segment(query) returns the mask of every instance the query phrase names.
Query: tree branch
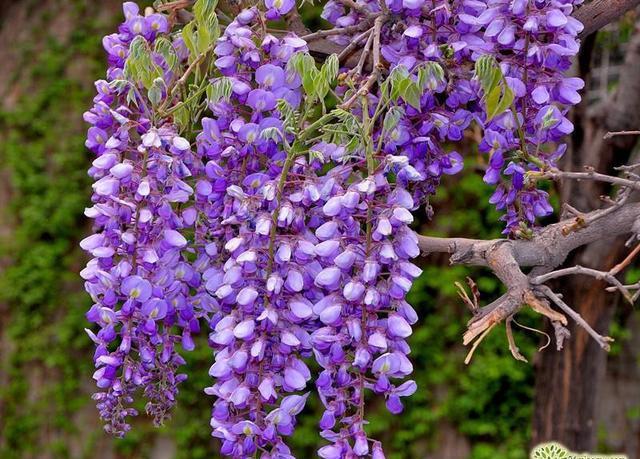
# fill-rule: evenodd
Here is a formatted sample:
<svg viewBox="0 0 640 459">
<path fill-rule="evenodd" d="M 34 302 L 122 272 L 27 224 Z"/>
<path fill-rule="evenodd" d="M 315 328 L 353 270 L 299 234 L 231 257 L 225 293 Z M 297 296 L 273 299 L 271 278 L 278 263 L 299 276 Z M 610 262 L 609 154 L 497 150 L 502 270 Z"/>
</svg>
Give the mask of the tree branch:
<svg viewBox="0 0 640 459">
<path fill-rule="evenodd" d="M 574 17 L 582 22 L 584 27 L 580 37 L 584 37 L 600 29 L 610 23 L 616 20 L 627 12 L 640 4 L 640 0 L 594 0 L 575 10 Z"/>
<path fill-rule="evenodd" d="M 570 307 L 556 294 L 547 287 L 541 287 L 541 291 L 574 320 L 592 336 L 604 350 L 610 350 L 610 343 L 614 341 L 612 338 L 600 335 L 575 311 Z"/>
<path fill-rule="evenodd" d="M 577 248 L 601 239 L 640 231 L 640 203 L 629 203 L 612 212 L 606 219 L 597 219 L 587 226 L 567 234 L 565 227 L 575 225 L 576 218 L 567 219 L 546 227 L 529 240 L 521 240 L 509 241 L 504 239 L 486 240 L 459 238 L 442 238 L 426 236 L 419 236 L 419 245 L 423 254 L 436 253 L 451 253 L 451 263 L 489 267 L 488 254 L 498 245 L 506 243 L 510 247 L 513 258 L 520 267 L 540 267 L 550 270 L 560 265 L 571 251 Z M 583 218 L 587 218 L 600 211 L 595 211 L 583 214 Z"/>
<path fill-rule="evenodd" d="M 490 304 L 481 308 L 472 307 L 473 316 L 463 337 L 463 343 L 467 345 L 475 341 L 472 352 L 477 345 L 496 324 L 510 320 L 524 305 L 528 305 L 535 311 L 549 319 L 555 327 L 558 347 L 562 348 L 562 342 L 568 335 L 566 317 L 551 308 L 546 298 L 551 300 L 593 336 L 597 335 L 599 344 L 604 348 L 607 340 L 596 333 L 580 318 L 576 320 L 576 313 L 565 304 L 558 304 L 559 298 L 542 283 L 547 280 L 568 274 L 588 274 L 607 281 L 622 292 L 630 300 L 629 288 L 622 285 L 614 276 L 620 272 L 617 266 L 607 273 L 585 268 L 570 268 L 558 271 L 552 271 L 563 262 L 572 250 L 596 241 L 630 233 L 640 233 L 640 203 L 627 203 L 609 212 L 606 218 L 596 218 L 601 209 L 545 227 L 530 240 L 508 240 L 504 239 L 484 240 L 419 236 L 419 245 L 423 254 L 438 253 L 449 253 L 451 264 L 461 264 L 489 267 L 507 288 L 506 293 Z M 511 336 L 510 346 L 516 359 L 519 354 Z M 528 276 L 522 270 L 523 266 L 533 268 Z M 586 226 L 575 223 L 578 219 L 589 222 Z M 628 259 L 637 254 L 638 250 L 634 250 Z M 567 227 L 574 228 L 571 232 L 566 232 Z M 626 259 L 620 265 L 625 266 Z"/>
</svg>

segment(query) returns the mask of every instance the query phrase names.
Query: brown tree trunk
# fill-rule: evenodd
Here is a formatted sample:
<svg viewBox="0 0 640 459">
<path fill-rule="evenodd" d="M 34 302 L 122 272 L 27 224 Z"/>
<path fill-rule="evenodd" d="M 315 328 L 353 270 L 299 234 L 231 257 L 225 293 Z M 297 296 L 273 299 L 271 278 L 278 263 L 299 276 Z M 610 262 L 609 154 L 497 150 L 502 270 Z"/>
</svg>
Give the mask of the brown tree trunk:
<svg viewBox="0 0 640 459">
<path fill-rule="evenodd" d="M 536 371 L 535 404 L 533 424 L 533 444 L 547 441 L 558 441 L 575 451 L 595 451 L 598 422 L 596 414 L 596 402 L 605 373 L 607 356 L 597 343 L 583 330 L 572 324 L 570 328 L 571 339 L 565 342 L 564 350 L 558 352 L 550 347 L 541 354 Z M 606 285 L 599 281 L 588 280 L 583 277 L 576 277 L 565 281 L 560 289 L 566 302 L 574 306 L 588 323 L 598 332 L 603 333 L 609 328 L 617 297 L 605 291 Z M 621 253 L 619 241 L 604 241 L 592 245 L 579 256 L 570 262 L 608 269 L 613 266 Z M 551 330 L 546 332 L 552 334 Z"/>
<path fill-rule="evenodd" d="M 536 364 L 535 404 L 532 431 L 532 444 L 548 441 L 558 441 L 574 451 L 594 451 L 596 447 L 598 422 L 597 403 L 606 370 L 607 354 L 581 329 L 572 324 L 570 328 L 571 339 L 565 342 L 564 349 L 558 352 L 550 347 L 541 353 Z M 618 89 L 611 99 L 593 110 L 594 114 L 586 115 L 586 108 L 576 112 L 574 120 L 577 126 L 572 152 L 567 156 L 565 170 L 577 170 L 584 165 L 590 165 L 601 171 L 613 172 L 613 168 L 627 161 L 636 143 L 635 137 L 621 137 L 610 140 L 602 139 L 606 132 L 640 128 L 640 78 L 640 35 L 636 34 L 629 45 Z M 606 292 L 603 282 L 581 276 L 572 276 L 557 284 L 567 303 L 573 306 L 596 331 L 606 335 L 619 299 L 617 295 Z M 624 240 L 609 239 L 597 242 L 573 254 L 567 261 L 567 265 L 577 264 L 604 270 L 610 270 L 625 254 Z M 600 195 L 611 191 L 594 182 L 568 182 L 562 189 L 563 202 L 570 203 L 580 211 L 599 207 Z M 592 44 L 587 42 L 580 63 L 580 73 L 587 77 Z"/>
</svg>

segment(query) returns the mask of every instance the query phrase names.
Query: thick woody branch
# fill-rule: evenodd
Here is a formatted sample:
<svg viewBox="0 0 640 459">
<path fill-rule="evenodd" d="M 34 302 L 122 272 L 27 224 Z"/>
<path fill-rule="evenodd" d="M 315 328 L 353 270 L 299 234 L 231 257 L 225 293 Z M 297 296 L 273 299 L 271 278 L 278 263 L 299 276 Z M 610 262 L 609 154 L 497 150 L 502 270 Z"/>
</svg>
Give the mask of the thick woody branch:
<svg viewBox="0 0 640 459">
<path fill-rule="evenodd" d="M 584 24 L 584 29 L 580 36 L 586 36 L 600 29 L 610 23 L 616 20 L 627 12 L 640 4 L 640 0 L 593 0 L 577 10 L 574 16 Z"/>
<path fill-rule="evenodd" d="M 542 267 L 548 270 L 554 269 L 562 263 L 570 252 L 577 248 L 601 239 L 621 235 L 638 232 L 640 228 L 640 203 L 631 203 L 623 206 L 608 215 L 607 219 L 597 219 L 587 226 L 567 233 L 566 228 L 575 226 L 576 219 L 567 219 L 560 222 L 546 227 L 529 240 L 508 241 L 503 239 L 487 240 L 481 240 L 461 238 L 441 238 L 426 236 L 419 236 L 419 246 L 424 254 L 435 253 L 451 253 L 451 263 L 481 266 L 489 266 L 488 255 L 498 245 L 505 243 L 509 245 L 514 261 L 521 267 Z M 597 211 L 584 214 L 583 218 L 588 218 Z"/>
<path fill-rule="evenodd" d="M 548 318 L 554 325 L 559 348 L 568 334 L 566 329 L 567 321 L 565 316 L 551 308 L 546 298 L 550 299 L 559 307 L 598 340 L 602 348 L 608 342 L 608 338 L 598 335 L 564 303 L 559 304 L 559 297 L 542 285 L 547 280 L 569 274 L 587 274 L 608 282 L 621 291 L 630 300 L 629 288 L 622 285 L 615 277 L 628 262 L 624 261 L 607 273 L 585 268 L 569 268 L 565 270 L 554 271 L 574 249 L 598 240 L 640 231 L 640 202 L 623 205 L 608 213 L 606 218 L 593 218 L 599 211 L 595 211 L 548 226 L 529 240 L 480 240 L 461 238 L 443 238 L 419 236 L 419 245 L 423 254 L 438 253 L 449 253 L 451 264 L 461 264 L 489 267 L 507 288 L 506 293 L 490 304 L 481 308 L 472 307 L 473 315 L 463 339 L 465 345 L 475 342 L 469 354 L 468 361 L 479 343 L 497 324 L 504 321 L 509 324 L 513 316 L 525 305 Z M 512 336 L 509 336 L 510 347 L 515 357 L 521 358 Z M 586 227 L 576 223 L 577 219 L 590 222 Z M 522 267 L 533 268 L 528 276 L 523 272 Z M 638 254 L 636 249 L 628 258 L 630 260 Z M 511 332 L 508 325 L 507 332 Z"/>
</svg>

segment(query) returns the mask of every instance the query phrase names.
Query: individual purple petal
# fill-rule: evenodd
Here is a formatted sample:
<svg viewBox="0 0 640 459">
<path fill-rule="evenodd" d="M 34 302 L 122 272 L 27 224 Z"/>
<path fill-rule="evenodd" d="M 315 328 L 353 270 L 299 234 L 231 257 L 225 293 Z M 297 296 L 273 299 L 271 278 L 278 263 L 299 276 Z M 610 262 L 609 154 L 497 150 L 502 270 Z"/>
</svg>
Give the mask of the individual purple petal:
<svg viewBox="0 0 640 459">
<path fill-rule="evenodd" d="M 391 395 L 390 395 L 386 402 L 387 409 L 393 414 L 401 414 L 404 408 L 399 396 L 393 394 Z"/>
<path fill-rule="evenodd" d="M 313 312 L 312 305 L 305 298 L 299 297 L 289 302 L 289 307 L 291 311 L 297 318 L 302 319 L 306 319 L 312 316 Z"/>
<path fill-rule="evenodd" d="M 181 248 L 187 246 L 187 241 L 185 237 L 176 230 L 164 230 L 164 240 L 170 245 L 174 247 L 179 247 Z"/>
<path fill-rule="evenodd" d="M 306 385 L 306 380 L 304 376 L 300 372 L 295 369 L 291 368 L 286 368 L 284 371 L 284 380 L 287 385 L 294 390 L 299 390 L 303 389 Z"/>
<path fill-rule="evenodd" d="M 139 276 L 130 276 L 122 281 L 122 292 L 126 295 L 133 299 L 143 302 L 149 299 L 151 295 L 152 290 L 151 285 L 147 280 Z"/>
<path fill-rule="evenodd" d="M 402 0 L 402 3 L 405 8 L 412 9 L 420 9 L 425 4 L 425 0 Z"/>
<path fill-rule="evenodd" d="M 323 269 L 320 273 L 318 273 L 315 278 L 315 282 L 317 286 L 326 288 L 332 290 L 336 288 L 341 276 L 341 272 L 339 268 L 333 267 Z"/>
<path fill-rule="evenodd" d="M 255 328 L 255 323 L 252 319 L 248 319 L 241 322 L 235 326 L 233 330 L 233 334 L 236 338 L 241 339 L 247 339 L 252 336 Z"/>
<path fill-rule="evenodd" d="M 262 89 L 253 89 L 249 94 L 247 98 L 247 105 L 256 110 L 260 112 L 272 110 L 276 107 L 276 99 L 273 93 Z"/>
<path fill-rule="evenodd" d="M 160 320 L 164 318 L 167 314 L 168 306 L 166 301 L 158 298 L 153 298 L 145 303 L 142 308 L 142 313 L 146 316 L 154 320 Z"/>
<path fill-rule="evenodd" d="M 552 27 L 561 27 L 567 24 L 567 18 L 560 10 L 556 9 L 550 9 L 546 14 L 546 19 L 547 23 Z"/>
<path fill-rule="evenodd" d="M 294 292 L 300 292 L 304 287 L 304 280 L 302 275 L 299 271 L 295 270 L 290 270 L 287 275 L 285 283 L 285 286 L 289 289 Z"/>
<path fill-rule="evenodd" d="M 245 287 L 237 294 L 236 300 L 239 305 L 244 306 L 252 305 L 258 296 L 258 292 L 252 287 Z"/>
<path fill-rule="evenodd" d="M 388 319 L 388 328 L 390 336 L 402 338 L 406 338 L 412 335 L 412 331 L 410 324 L 403 317 L 397 314 L 391 314 Z"/>
<path fill-rule="evenodd" d="M 256 81 L 261 85 L 267 88 L 274 89 L 281 87 L 284 84 L 285 78 L 284 70 L 280 67 L 272 64 L 265 64 L 257 69 L 255 75 Z M 277 1 L 287 1 L 285 0 L 274 0 Z"/>
<path fill-rule="evenodd" d="M 442 169 L 445 174 L 449 175 L 453 175 L 459 173 L 463 169 L 464 165 L 462 157 L 458 152 L 452 152 L 447 155 L 447 160 L 449 164 Z"/>
<path fill-rule="evenodd" d="M 532 97 L 535 102 L 542 105 L 542 104 L 546 104 L 549 100 L 549 93 L 546 87 L 544 86 L 537 86 L 532 92 Z"/>
</svg>

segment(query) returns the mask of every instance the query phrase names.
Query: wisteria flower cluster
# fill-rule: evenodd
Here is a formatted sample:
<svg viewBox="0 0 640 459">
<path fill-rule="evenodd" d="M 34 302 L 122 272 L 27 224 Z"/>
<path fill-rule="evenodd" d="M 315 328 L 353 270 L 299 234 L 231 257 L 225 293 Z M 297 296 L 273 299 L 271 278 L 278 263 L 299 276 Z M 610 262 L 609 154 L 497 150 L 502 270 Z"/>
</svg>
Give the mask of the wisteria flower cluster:
<svg viewBox="0 0 640 459">
<path fill-rule="evenodd" d="M 366 398 L 381 396 L 392 414 L 403 411 L 402 398 L 415 393 L 408 340 L 419 317 L 405 298 L 421 271 L 412 261 L 420 254 L 417 236 L 411 228 L 414 210 L 427 206 L 442 177 L 460 172 L 464 160 L 454 148 L 473 123 L 483 128 L 480 150 L 488 155 L 485 182 L 497 186 L 491 201 L 505 211 L 506 233 L 515 237 L 528 235 L 538 218 L 551 212 L 546 192 L 538 189 L 531 173 L 553 167 L 566 148 L 560 141 L 573 127 L 564 115 L 580 98 L 581 80 L 563 77 L 578 46 L 579 23 L 570 16 L 576 0 L 327 1 L 322 16 L 336 28 L 304 37 L 289 32 L 269 33 L 266 23 L 279 20 L 296 6 L 292 0 L 267 0 L 263 6 L 242 10 L 220 33 L 213 1 L 198 0 L 193 7 L 193 20 L 179 30 L 173 16 L 141 11 L 131 2 L 124 3 L 125 23 L 104 41 L 110 64 L 106 79 L 96 82 L 97 95 L 84 120 L 91 124 L 86 145 L 96 156 L 89 173 L 94 180 L 92 202 L 85 214 L 95 222 L 95 232 L 80 244 L 93 257 L 81 274 L 94 303 L 86 317 L 97 327 L 86 331 L 96 345 L 94 378 L 99 390 L 94 396 L 107 431 L 121 437 L 129 430 L 136 395 L 142 392 L 148 413 L 161 425 L 175 403 L 184 360 L 180 352 L 194 349 L 194 337 L 204 327 L 214 356 L 209 372 L 213 383 L 204 392 L 214 398 L 210 425 L 224 455 L 236 458 L 294 458 L 286 443 L 309 396 L 308 385 L 313 382 L 324 408 L 318 430 L 328 442 L 317 451 L 321 458 L 385 457 L 380 443 L 367 435 Z M 308 47 L 320 36 L 362 47 L 359 63 L 351 69 L 333 55 L 318 69 Z"/>
<path fill-rule="evenodd" d="M 527 172 L 554 167 L 567 148 L 562 139 L 574 129 L 566 114 L 568 109 L 582 100 L 578 92 L 585 85 L 581 79 L 564 76 L 579 48 L 577 36 L 584 26 L 570 14 L 580 0 L 513 0 L 405 1 L 385 2 L 391 17 L 403 17 L 403 26 L 392 20 L 380 30 L 381 52 L 391 67 L 402 67 L 411 70 L 427 62 L 438 62 L 447 70 L 446 80 L 433 78 L 427 84 L 436 90 L 424 92 L 416 106 L 407 107 L 403 121 L 394 132 L 398 139 L 390 144 L 418 164 L 426 194 L 432 193 L 448 161 L 442 152 L 443 145 L 460 141 L 472 119 L 483 127 L 484 137 L 478 148 L 488 155 L 488 167 L 483 180 L 497 188 L 490 201 L 505 212 L 506 234 L 521 236 L 540 218 L 553 212 L 546 193 L 524 179 Z M 491 114 L 481 102 L 487 97 L 477 79 L 471 80 L 465 65 L 488 55 L 493 56 L 499 64 L 503 79 L 514 100 L 500 113 Z M 337 0 L 331 0 L 325 5 L 323 17 L 347 34 L 331 37 L 340 43 L 367 39 L 367 32 L 350 32 L 355 24 L 371 24 L 373 15 L 380 14 L 381 7 L 377 1 L 363 2 L 356 10 Z M 418 161 L 427 156 L 427 162 Z"/>
</svg>

